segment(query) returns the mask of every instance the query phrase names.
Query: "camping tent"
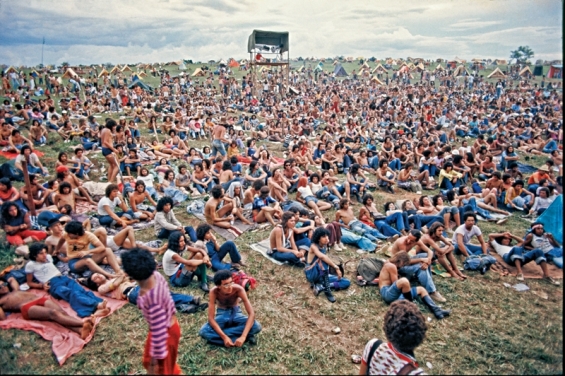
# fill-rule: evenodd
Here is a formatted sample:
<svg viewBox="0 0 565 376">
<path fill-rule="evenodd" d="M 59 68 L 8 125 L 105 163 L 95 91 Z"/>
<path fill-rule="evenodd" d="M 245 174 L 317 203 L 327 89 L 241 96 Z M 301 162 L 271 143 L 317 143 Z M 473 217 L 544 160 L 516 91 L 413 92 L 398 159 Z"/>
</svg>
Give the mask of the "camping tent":
<svg viewBox="0 0 565 376">
<path fill-rule="evenodd" d="M 375 73 L 386 73 L 387 70 L 379 63 L 372 71 L 373 75 Z"/>
<path fill-rule="evenodd" d="M 152 88 L 141 80 L 135 80 L 130 84 L 128 85 L 128 89 L 131 89 L 137 86 L 144 90 L 149 91 L 153 91 L 153 88 Z"/>
<path fill-rule="evenodd" d="M 5 70 L 4 73 L 7 74 L 11 72 L 17 73 L 17 70 L 12 66 L 11 66 Z"/>
<path fill-rule="evenodd" d="M 519 76 L 525 77 L 528 73 L 531 75 L 532 75 L 532 72 L 528 66 L 525 66 L 521 71 L 520 69 Z"/>
<path fill-rule="evenodd" d="M 220 59 L 218 63 L 220 66 L 222 65 L 226 66 L 227 64 L 227 63 L 224 59 Z"/>
<path fill-rule="evenodd" d="M 436 68 L 435 67 L 435 71 L 443 71 L 445 70 L 441 64 L 438 64 Z"/>
<path fill-rule="evenodd" d="M 373 76 L 370 81 L 373 82 L 377 83 L 379 85 L 383 85 L 383 82 L 379 80 L 376 76 Z"/>
<path fill-rule="evenodd" d="M 193 72 L 192 77 L 194 77 L 199 76 L 197 77 L 205 76 L 204 70 L 203 72 L 201 68 L 198 68 Z"/>
<path fill-rule="evenodd" d="M 551 65 L 548 72 L 547 77 L 550 78 L 557 78 L 562 79 L 563 77 L 562 72 L 563 74 L 563 65 Z"/>
<path fill-rule="evenodd" d="M 501 78 L 501 79 L 506 77 L 502 71 L 497 67 L 491 74 L 489 74 L 487 78 L 497 78 L 495 79 Z"/>
<path fill-rule="evenodd" d="M 323 71 L 323 66 L 322 62 L 319 62 L 317 66 L 314 69 L 314 71 Z"/>
<path fill-rule="evenodd" d="M 536 76 L 543 76 L 543 66 L 541 65 L 536 65 L 534 68 L 533 75 Z"/>
<path fill-rule="evenodd" d="M 127 71 L 132 72 L 132 70 L 128 65 L 124 65 L 121 70 L 123 72 Z"/>
<path fill-rule="evenodd" d="M 136 73 L 132 73 L 131 77 L 132 81 L 140 80 L 142 79 L 138 72 L 134 72 Z"/>
<path fill-rule="evenodd" d="M 138 72 L 137 75 L 141 78 L 146 77 L 147 75 L 145 72 L 141 71 L 142 72 Z"/>
<path fill-rule="evenodd" d="M 347 57 L 346 60 L 347 62 L 351 62 L 355 60 L 354 59 L 353 57 Z"/>
<path fill-rule="evenodd" d="M 78 78 L 78 74 L 71 68 L 67 68 L 67 69 L 63 75 L 62 78 Z"/>
<path fill-rule="evenodd" d="M 555 199 L 551 204 L 542 214 L 537 220 L 536 222 L 539 222 L 543 224 L 546 232 L 551 233 L 555 239 L 558 243 L 563 244 L 563 195 L 558 195 Z"/>
<path fill-rule="evenodd" d="M 98 76 L 98 78 L 102 77 L 103 76 L 108 76 L 109 74 L 109 73 L 105 68 L 103 69 L 102 70 Z"/>
<path fill-rule="evenodd" d="M 464 65 L 459 65 L 455 70 L 453 74 L 454 77 L 461 76 L 470 75 L 470 74 Z"/>
<path fill-rule="evenodd" d="M 421 71 L 425 70 L 425 68 L 422 62 L 420 62 L 416 67 L 416 68 L 421 70 Z"/>
<path fill-rule="evenodd" d="M 178 65 L 178 69 L 183 71 L 187 69 L 186 64 L 185 66 L 184 62 L 180 62 L 182 63 Z"/>
<path fill-rule="evenodd" d="M 120 68 L 119 65 L 116 65 L 110 72 L 110 74 L 116 74 L 116 73 L 120 72 Z"/>
<path fill-rule="evenodd" d="M 233 68 L 238 67 L 241 65 L 235 60 L 233 58 L 228 64 L 228 66 Z"/>
<path fill-rule="evenodd" d="M 341 64 L 337 64 L 333 72 L 336 77 L 345 77 L 348 75 L 344 68 L 343 68 Z"/>
<path fill-rule="evenodd" d="M 295 70 L 298 72 L 302 72 L 304 70 L 304 66 L 303 65 L 301 66 L 297 69 Z"/>
<path fill-rule="evenodd" d="M 370 69 L 370 67 L 365 61 L 362 65 L 362 68 Z"/>
</svg>

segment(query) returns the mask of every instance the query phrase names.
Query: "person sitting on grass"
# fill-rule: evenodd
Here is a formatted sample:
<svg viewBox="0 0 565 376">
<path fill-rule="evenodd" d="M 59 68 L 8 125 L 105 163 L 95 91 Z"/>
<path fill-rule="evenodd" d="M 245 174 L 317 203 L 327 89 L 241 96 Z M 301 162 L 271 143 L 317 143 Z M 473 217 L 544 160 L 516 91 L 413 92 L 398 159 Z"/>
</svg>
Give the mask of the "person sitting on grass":
<svg viewBox="0 0 565 376">
<path fill-rule="evenodd" d="M 169 197 L 161 197 L 157 203 L 155 219 L 155 233 L 158 239 L 168 239 L 171 233 L 175 231 L 178 231 L 189 236 L 191 241 L 196 242 L 196 233 L 193 227 L 189 226 L 183 227 L 181 223 L 176 218 L 172 209 L 173 205 L 173 200 Z"/>
<path fill-rule="evenodd" d="M 275 219 L 279 219 L 283 214 L 280 204 L 269 195 L 270 191 L 269 186 L 262 186 L 260 190 L 259 196 L 254 198 L 253 203 L 253 210 L 252 210 L 254 222 L 258 223 L 262 223 L 268 221 L 271 225 L 276 226 Z M 272 207 L 269 205 L 274 204 Z"/>
<path fill-rule="evenodd" d="M 155 215 L 155 208 L 157 204 L 146 189 L 146 186 L 143 180 L 137 180 L 135 184 L 135 190 L 129 194 L 129 200 L 130 206 L 135 218 L 142 220 L 152 220 Z M 143 203 L 147 200 L 151 205 Z"/>
<path fill-rule="evenodd" d="M 100 273 L 109 278 L 116 276 L 107 272 L 99 266 L 105 258 L 116 274 L 122 273 L 117 259 L 111 249 L 106 247 L 97 236 L 90 232 L 84 230 L 83 224 L 77 221 L 70 221 L 65 225 L 65 229 L 55 249 L 55 253 L 60 253 L 66 243 L 66 256 L 68 259 L 68 265 L 71 272 L 79 274 L 88 269 L 94 272 Z"/>
<path fill-rule="evenodd" d="M 110 297 L 117 300 L 126 300 L 130 303 L 136 305 L 140 289 L 139 285 L 128 276 L 124 274 L 109 280 L 103 275 L 98 273 L 94 273 L 84 280 L 84 285 L 93 291 L 97 291 L 102 295 Z M 183 313 L 194 313 L 205 310 L 209 304 L 203 303 L 198 295 L 194 297 L 190 295 L 170 292 L 171 297 L 175 304 L 175 308 Z"/>
<path fill-rule="evenodd" d="M 429 229 L 428 233 L 422 236 L 422 242 L 434 251 L 434 256 L 443 268 L 454 278 L 460 280 L 464 280 L 468 277 L 461 273 L 457 265 L 457 263 L 453 254 L 454 247 L 450 240 L 444 237 L 443 233 L 445 230 L 445 225 L 440 222 L 435 222 Z M 441 241 L 441 245 L 437 244 Z"/>
<path fill-rule="evenodd" d="M 551 233 L 545 231 L 543 223 L 536 222 L 531 225 L 531 231 L 524 240 L 523 247 L 527 250 L 541 249 L 544 253 L 545 257 L 548 262 L 553 262 L 555 266 L 561 269 L 563 268 L 563 247 L 559 245 L 559 244 Z"/>
<path fill-rule="evenodd" d="M 33 320 L 54 322 L 79 334 L 80 338 L 84 340 L 91 334 L 94 326 L 94 321 L 92 317 L 88 317 L 85 319 L 81 319 L 71 316 L 64 311 L 59 304 L 47 296 L 39 297 L 33 293 L 25 291 L 19 291 L 19 285 L 17 281 L 13 281 L 15 289 L 11 292 L 7 282 L 0 283 L 0 321 L 7 319 L 5 312 L 21 312 L 22 316 L 25 320 Z"/>
<path fill-rule="evenodd" d="M 284 212 L 281 220 L 281 224 L 275 226 L 271 232 L 269 237 L 271 250 L 267 253 L 274 259 L 281 262 L 288 262 L 292 265 L 303 266 L 305 252 L 303 250 L 299 250 L 295 243 L 293 229 L 296 224 L 295 214 L 291 212 Z"/>
<path fill-rule="evenodd" d="M 200 282 L 200 288 L 205 292 L 209 292 L 207 277 L 207 267 L 212 267 L 210 259 L 207 253 L 199 248 L 187 244 L 184 235 L 179 231 L 173 231 L 169 237 L 167 250 L 163 256 L 163 271 L 169 278 L 172 285 L 176 287 L 184 287 L 189 286 L 195 275 Z"/>
<path fill-rule="evenodd" d="M 124 227 L 134 223 L 138 223 L 139 219 L 135 219 L 135 214 L 128 208 L 123 200 L 119 196 L 120 193 L 118 185 L 114 184 L 109 184 L 105 190 L 105 196 L 98 202 L 98 213 L 100 225 L 109 227 L 117 225 L 118 226 Z M 118 213 L 114 211 L 116 207 L 120 207 L 123 211 Z"/>
<path fill-rule="evenodd" d="M 398 273 L 399 269 L 409 265 L 411 260 L 408 254 L 404 251 L 400 251 L 395 254 L 388 260 L 384 264 L 379 275 L 379 287 L 381 296 L 385 302 L 389 304 L 399 299 L 405 299 L 411 302 L 419 296 L 422 301 L 437 319 L 442 319 L 450 315 L 451 311 L 442 309 L 433 302 L 425 288 L 419 286 L 415 287 L 411 287 L 409 280 L 405 277 L 399 278 Z"/>
<path fill-rule="evenodd" d="M 421 375 L 425 372 L 419 367 L 414 354 L 414 350 L 421 345 L 426 336 L 427 327 L 425 318 L 415 304 L 405 300 L 399 300 L 392 303 L 385 314 L 383 328 L 386 337 L 389 342 L 385 343 L 376 338 L 369 341 L 365 347 L 358 375 Z"/>
<path fill-rule="evenodd" d="M 27 243 L 39 241 L 43 240 L 47 237 L 47 233 L 43 231 L 31 230 L 31 222 L 28 211 L 24 213 L 16 203 L 12 201 L 6 201 L 2 206 L 0 211 L 2 215 L 0 218 L 0 225 L 6 233 L 6 239 L 8 243 L 17 247 Z"/>
<path fill-rule="evenodd" d="M 206 252 L 210 259 L 213 271 L 239 269 L 245 265 L 235 243 L 232 241 L 226 241 L 224 244 L 220 246 L 215 235 L 213 233 L 212 227 L 207 224 L 200 224 L 196 230 L 197 241 L 193 246 Z M 224 263 L 222 262 L 226 255 L 229 255 L 231 263 Z"/>
<path fill-rule="evenodd" d="M 34 243 L 29 248 L 29 257 L 30 261 L 25 265 L 26 280 L 27 284 L 32 288 L 48 291 L 50 295 L 56 299 L 60 299 L 68 302 L 77 315 L 82 318 L 93 315 L 102 317 L 110 314 L 110 309 L 106 307 L 107 301 L 95 296 L 92 291 L 86 290 L 82 287 L 73 279 L 67 276 L 63 276 L 53 263 L 53 259 L 51 255 L 47 254 L 47 247 L 42 243 Z"/>
<path fill-rule="evenodd" d="M 181 329 L 175 315 L 175 305 L 165 278 L 156 270 L 157 265 L 153 256 L 147 251 L 135 248 L 121 255 L 124 269 L 127 275 L 136 281 L 139 286 L 139 292 L 137 300 L 137 304 L 149 326 L 149 330 L 142 359 L 142 363 L 148 374 L 169 375 L 179 375 L 183 372 L 176 362 L 179 342 L 181 337 Z"/>
<path fill-rule="evenodd" d="M 392 245 L 389 250 L 392 255 L 402 251 L 409 253 L 414 247 L 416 251 L 416 255 L 410 258 L 409 264 L 399 269 L 400 274 L 410 280 L 415 279 L 420 283 L 434 300 L 440 302 L 445 302 L 446 300 L 437 290 L 432 278 L 431 267 L 433 257 L 433 253 L 423 242 L 421 238 L 422 234 L 417 230 L 411 230 L 407 236 L 403 236 L 397 239 Z"/>
<path fill-rule="evenodd" d="M 544 281 L 545 280 L 554 285 L 560 285 L 560 283 L 551 277 L 548 273 L 547 259 L 541 249 L 536 249 L 528 250 L 523 247 L 524 241 L 519 237 L 508 232 L 504 232 L 502 233 L 495 233 L 489 234 L 489 242 L 495 250 L 507 264 L 516 267 L 517 271 L 516 279 L 519 281 L 524 281 L 524 275 L 522 270 L 522 266 L 534 260 L 542 269 Z M 514 240 L 518 242 L 513 247 L 512 242 Z"/>
<path fill-rule="evenodd" d="M 318 227 L 314 232 L 312 236 L 312 242 L 310 246 L 310 251 L 307 257 L 307 263 L 305 269 L 305 273 L 308 280 L 310 270 L 317 267 L 318 271 L 314 279 L 309 279 L 312 288 L 315 296 L 318 296 L 323 290 L 329 302 L 334 303 L 336 300 L 331 291 L 332 289 L 337 291 L 347 289 L 350 285 L 350 281 L 343 276 L 339 268 L 327 255 L 328 247 L 330 239 L 329 236 L 329 231 L 322 227 Z M 336 271 L 336 275 L 329 275 L 329 269 L 330 264 Z"/>
<path fill-rule="evenodd" d="M 454 246 L 454 250 L 455 254 L 463 254 L 466 258 L 470 255 L 487 254 L 487 245 L 483 238 L 482 233 L 479 227 L 474 224 L 477 223 L 477 215 L 472 212 L 466 212 L 463 216 L 464 223 L 456 229 L 453 235 L 452 242 Z M 480 246 L 475 245 L 470 243 L 471 239 L 476 236 L 480 244 Z"/>
<path fill-rule="evenodd" d="M 215 185 L 210 192 L 212 197 L 207 201 L 204 210 L 205 217 L 208 224 L 217 226 L 218 227 L 228 229 L 232 227 L 235 219 L 233 212 L 234 207 L 232 199 L 225 197 L 224 190 L 221 185 Z M 236 214 L 240 213 L 236 209 Z"/>
<path fill-rule="evenodd" d="M 255 319 L 255 314 L 244 288 L 235 284 L 232 279 L 232 273 L 227 270 L 221 270 L 215 273 L 214 278 L 215 287 L 210 290 L 208 309 L 208 322 L 201 327 L 199 335 L 210 343 L 218 346 L 233 347 L 242 347 L 245 342 L 256 345 L 257 341 L 256 335 L 262 330 L 261 326 Z M 243 315 L 238 304 L 240 300 L 242 301 L 248 316 Z"/>
</svg>

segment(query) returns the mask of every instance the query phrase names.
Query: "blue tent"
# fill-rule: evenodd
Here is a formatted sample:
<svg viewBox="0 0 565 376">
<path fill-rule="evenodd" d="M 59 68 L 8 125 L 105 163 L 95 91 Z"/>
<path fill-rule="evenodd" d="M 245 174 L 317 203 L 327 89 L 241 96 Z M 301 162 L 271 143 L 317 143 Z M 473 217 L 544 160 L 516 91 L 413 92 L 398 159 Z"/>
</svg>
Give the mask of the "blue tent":
<svg viewBox="0 0 565 376">
<path fill-rule="evenodd" d="M 542 214 L 536 221 L 543 224 L 546 232 L 550 232 L 559 243 L 563 245 L 563 195 L 559 195 L 553 202 Z"/>
<path fill-rule="evenodd" d="M 143 82 L 139 80 L 134 80 L 130 85 L 129 83 L 128 89 L 131 89 L 137 86 L 138 86 L 142 89 L 148 91 L 153 91 L 153 88 Z"/>
<path fill-rule="evenodd" d="M 344 68 L 343 68 L 341 64 L 337 64 L 334 70 L 334 73 L 336 77 L 345 77 L 348 75 Z"/>
</svg>

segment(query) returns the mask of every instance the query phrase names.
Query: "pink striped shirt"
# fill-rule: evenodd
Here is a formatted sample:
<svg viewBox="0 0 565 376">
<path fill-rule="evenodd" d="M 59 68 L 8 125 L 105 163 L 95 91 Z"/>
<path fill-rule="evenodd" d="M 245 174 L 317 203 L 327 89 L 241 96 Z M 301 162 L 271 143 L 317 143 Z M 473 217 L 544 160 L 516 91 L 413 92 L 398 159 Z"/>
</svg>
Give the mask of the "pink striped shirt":
<svg viewBox="0 0 565 376">
<path fill-rule="evenodd" d="M 151 334 L 151 338 L 150 357 L 157 359 L 165 359 L 168 354 L 167 346 L 168 334 L 168 330 L 172 317 L 176 313 L 174 301 L 171 297 L 167 282 L 161 274 L 156 271 L 153 274 L 155 278 L 156 282 L 155 286 L 144 295 L 138 297 L 137 304 L 149 325 L 149 330 Z"/>
</svg>

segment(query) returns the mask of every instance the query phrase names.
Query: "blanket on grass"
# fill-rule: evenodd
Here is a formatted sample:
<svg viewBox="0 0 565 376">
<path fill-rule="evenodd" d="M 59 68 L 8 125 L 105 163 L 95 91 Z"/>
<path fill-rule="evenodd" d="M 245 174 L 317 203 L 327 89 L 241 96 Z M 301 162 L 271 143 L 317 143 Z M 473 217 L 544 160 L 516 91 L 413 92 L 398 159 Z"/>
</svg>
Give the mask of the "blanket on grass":
<svg viewBox="0 0 565 376">
<path fill-rule="evenodd" d="M 15 159 L 19 154 L 19 153 L 4 151 L 0 151 L 0 155 L 1 155 L 8 159 Z M 40 157 L 44 156 L 44 153 L 38 150 L 34 150 L 33 153 Z"/>
<path fill-rule="evenodd" d="M 212 225 L 213 230 L 225 239 L 233 241 L 238 237 L 244 232 L 249 230 L 255 226 L 246 224 L 237 218 L 229 229 L 222 228 Z M 204 211 L 205 203 L 203 200 L 193 200 L 190 205 L 187 206 L 187 212 L 193 215 L 205 223 L 206 219 L 204 215 Z"/>
<path fill-rule="evenodd" d="M 267 253 L 270 249 L 270 241 L 268 238 L 258 243 L 255 243 L 250 246 L 250 248 L 264 256 L 265 258 L 274 263 L 278 265 L 282 265 L 285 263 L 276 260 L 269 256 Z"/>
<path fill-rule="evenodd" d="M 96 317 L 94 328 L 90 335 L 83 341 L 78 334 L 54 322 L 47 321 L 25 320 L 20 313 L 12 313 L 4 320 L 0 321 L 0 329 L 18 329 L 32 331 L 38 334 L 46 340 L 52 342 L 52 350 L 60 366 L 63 365 L 69 357 L 81 351 L 84 346 L 92 339 L 97 326 L 103 317 Z M 107 307 L 111 309 L 108 316 L 125 305 L 127 301 L 118 300 L 106 297 L 104 297 L 108 302 Z M 66 313 L 72 316 L 77 317 L 75 313 L 66 301 L 56 300 Z M 34 289 L 29 290 L 40 297 L 48 295 L 46 292 Z M 95 295 L 102 297 L 97 292 L 95 292 Z"/>
</svg>

